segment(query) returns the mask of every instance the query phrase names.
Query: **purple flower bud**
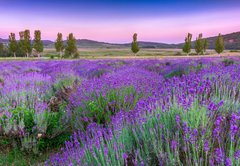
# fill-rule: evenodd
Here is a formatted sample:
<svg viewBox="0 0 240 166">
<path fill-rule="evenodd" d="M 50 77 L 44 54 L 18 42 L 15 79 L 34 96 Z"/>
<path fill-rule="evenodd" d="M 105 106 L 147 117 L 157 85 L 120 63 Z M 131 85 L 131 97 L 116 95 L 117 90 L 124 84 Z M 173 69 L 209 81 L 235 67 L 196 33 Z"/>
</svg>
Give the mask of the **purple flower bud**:
<svg viewBox="0 0 240 166">
<path fill-rule="evenodd" d="M 240 160 L 240 150 L 237 150 L 234 154 L 234 158 L 237 160 Z"/>
<path fill-rule="evenodd" d="M 225 165 L 226 166 L 232 166 L 232 162 L 230 158 L 226 158 Z"/>
<path fill-rule="evenodd" d="M 218 164 L 219 164 L 223 163 L 225 156 L 225 155 L 222 149 L 220 148 L 218 148 L 216 149 L 214 155 L 215 153 L 215 159 Z"/>
<path fill-rule="evenodd" d="M 204 143 L 204 149 L 207 153 L 210 149 L 209 146 L 209 141 L 207 139 Z"/>
<path fill-rule="evenodd" d="M 171 148 L 175 151 L 176 151 L 178 144 L 178 142 L 174 140 L 172 140 L 171 143 Z"/>
<path fill-rule="evenodd" d="M 122 156 L 125 161 L 128 157 L 128 154 L 127 153 L 123 153 Z"/>
</svg>

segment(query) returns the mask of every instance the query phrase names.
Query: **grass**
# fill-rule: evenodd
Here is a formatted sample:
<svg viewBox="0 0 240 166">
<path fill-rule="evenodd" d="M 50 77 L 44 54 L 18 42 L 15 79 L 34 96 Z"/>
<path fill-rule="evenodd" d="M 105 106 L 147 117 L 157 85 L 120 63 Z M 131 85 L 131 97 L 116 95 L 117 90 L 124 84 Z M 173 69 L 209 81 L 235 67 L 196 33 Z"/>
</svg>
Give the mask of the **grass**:
<svg viewBox="0 0 240 166">
<path fill-rule="evenodd" d="M 183 58 L 189 57 L 183 53 L 181 49 L 151 49 L 143 48 L 138 52 L 137 56 L 134 56 L 130 49 L 122 48 L 111 49 L 105 48 L 98 48 L 94 49 L 90 48 L 80 48 L 82 49 L 78 49 L 80 55 L 80 59 L 123 59 L 121 58 L 127 59 L 131 59 L 131 58 L 135 59 L 144 58 L 142 59 L 151 58 Z M 45 48 L 43 53 L 41 59 L 49 60 L 50 59 L 58 59 L 58 55 L 55 50 L 54 48 Z M 240 51 L 236 50 L 226 50 L 220 55 L 223 56 L 239 56 Z M 34 60 L 39 58 L 35 58 L 17 57 L 18 58 L 11 57 L 0 57 L 0 60 Z M 218 56 L 215 52 L 214 50 L 207 50 L 207 55 L 202 55 L 196 56 L 198 55 L 193 55 L 189 56 L 190 57 L 197 57 L 195 58 L 201 57 L 205 57 Z M 194 53 L 194 51 L 192 48 L 192 52 Z"/>
<path fill-rule="evenodd" d="M 23 153 L 18 149 L 13 149 L 10 151 L 0 151 L 0 166 L 11 166 L 9 165 L 16 166 L 20 166 L 37 165 L 43 165 L 44 162 L 47 158 L 49 154 L 45 153 L 41 155 L 38 156 L 29 154 L 30 155 L 25 155 L 27 154 Z"/>
</svg>

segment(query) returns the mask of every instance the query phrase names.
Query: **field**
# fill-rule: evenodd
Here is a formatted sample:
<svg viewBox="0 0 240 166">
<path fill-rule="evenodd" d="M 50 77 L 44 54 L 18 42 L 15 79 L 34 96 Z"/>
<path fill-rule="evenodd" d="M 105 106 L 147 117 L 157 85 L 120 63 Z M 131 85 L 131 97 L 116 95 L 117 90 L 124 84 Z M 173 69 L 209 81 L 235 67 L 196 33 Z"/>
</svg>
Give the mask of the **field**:
<svg viewBox="0 0 240 166">
<path fill-rule="evenodd" d="M 187 55 L 182 52 L 182 49 L 152 49 L 142 48 L 139 52 L 136 57 L 132 53 L 130 48 L 124 49 L 126 48 L 118 48 L 114 49 L 100 48 L 96 49 L 90 48 L 89 49 L 85 48 L 80 48 L 82 49 L 78 49 L 78 50 L 80 54 L 80 58 L 87 59 L 107 59 L 112 58 L 110 59 L 123 58 L 155 58 L 184 57 Z M 53 55 L 57 57 L 58 55 L 55 50 L 56 49 L 50 48 L 46 48 L 43 53 L 43 57 L 49 57 Z M 229 50 L 226 50 L 220 55 L 225 56 L 230 56 L 228 55 L 234 56 L 238 56 L 239 54 L 238 50 L 233 51 Z M 207 55 L 203 55 L 206 56 L 215 56 L 217 55 L 215 51 L 216 50 L 209 50 L 211 49 L 207 50 Z M 196 57 L 197 56 L 193 51 L 193 55 L 190 56 Z"/>
<path fill-rule="evenodd" d="M 240 57 L 233 53 L 226 52 L 223 57 L 219 57 L 209 51 L 211 57 L 191 58 L 166 58 L 167 55 L 181 56 L 181 50 L 142 50 L 138 55 L 147 59 L 132 59 L 129 50 L 79 50 L 83 57 L 91 59 L 67 60 L 33 60 L 26 61 L 22 60 L 0 61 L 0 165 L 50 165 L 59 166 L 92 165 L 113 166 L 154 165 L 240 165 L 240 66 Z M 54 54 L 53 50 L 46 50 L 44 56 Z M 116 59 L 103 58 L 115 55 L 124 58 Z"/>
</svg>

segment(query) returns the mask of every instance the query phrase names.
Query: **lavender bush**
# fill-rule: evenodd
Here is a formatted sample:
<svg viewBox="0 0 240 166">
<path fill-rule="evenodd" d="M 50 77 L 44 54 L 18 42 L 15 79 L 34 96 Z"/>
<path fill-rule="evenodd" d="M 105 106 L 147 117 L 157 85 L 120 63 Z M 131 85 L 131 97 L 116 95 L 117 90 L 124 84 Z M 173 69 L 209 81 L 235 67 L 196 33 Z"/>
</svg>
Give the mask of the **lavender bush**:
<svg viewBox="0 0 240 166">
<path fill-rule="evenodd" d="M 0 69 L 0 92 L 1 96 L 0 113 L 1 121 L 0 134 L 4 137 L 12 137 L 23 150 L 38 152 L 47 137 L 50 142 L 67 133 L 71 133 L 72 137 L 66 137 L 65 143 L 60 152 L 50 156 L 45 165 L 188 165 L 240 165 L 240 159 L 240 73 L 240 59 L 236 57 L 228 60 L 217 58 L 206 58 L 191 60 L 122 60 L 101 60 L 55 61 L 1 62 Z"/>
</svg>

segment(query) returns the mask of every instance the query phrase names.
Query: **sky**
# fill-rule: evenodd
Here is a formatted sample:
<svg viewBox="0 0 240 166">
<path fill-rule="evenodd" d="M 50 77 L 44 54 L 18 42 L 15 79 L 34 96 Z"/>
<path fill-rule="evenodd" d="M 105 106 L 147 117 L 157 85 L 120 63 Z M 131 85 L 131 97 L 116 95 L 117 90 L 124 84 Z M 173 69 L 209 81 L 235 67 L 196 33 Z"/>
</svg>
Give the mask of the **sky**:
<svg viewBox="0 0 240 166">
<path fill-rule="evenodd" d="M 65 39 L 69 33 L 73 33 L 77 39 L 90 39 L 100 41 L 116 43 L 125 43 L 131 41 L 133 33 L 138 33 L 138 40 L 168 43 L 176 43 L 183 42 L 185 37 L 188 32 L 192 33 L 194 38 L 200 33 L 203 33 L 204 37 L 216 36 L 219 33 L 225 34 L 240 31 L 240 0 L 111 0 L 40 0 L 0 0 L 0 38 L 8 38 L 9 33 L 14 32 L 18 37 L 18 32 L 28 28 L 31 32 L 32 37 L 35 30 L 41 30 L 43 39 L 55 40 L 58 32 L 62 32 Z"/>
</svg>

